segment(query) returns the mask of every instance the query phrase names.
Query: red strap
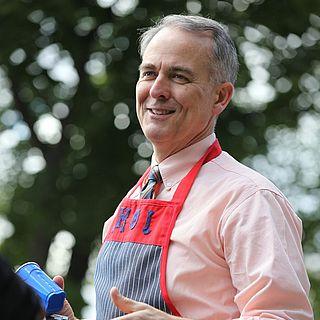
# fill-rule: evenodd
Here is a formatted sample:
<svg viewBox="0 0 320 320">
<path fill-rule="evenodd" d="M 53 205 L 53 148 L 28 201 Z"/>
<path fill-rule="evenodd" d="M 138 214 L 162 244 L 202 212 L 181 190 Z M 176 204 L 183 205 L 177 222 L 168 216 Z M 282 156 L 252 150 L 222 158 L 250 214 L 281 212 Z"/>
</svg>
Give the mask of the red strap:
<svg viewBox="0 0 320 320">
<path fill-rule="evenodd" d="M 222 150 L 220 145 L 218 139 L 215 139 L 214 143 L 210 146 L 206 152 L 196 164 L 182 180 L 179 185 L 171 201 L 179 202 L 183 204 L 190 190 L 195 179 L 203 164 L 207 163 L 221 154 Z M 150 166 L 140 178 L 135 186 L 127 197 L 129 198 L 139 186 L 141 186 L 146 177 L 151 169 Z"/>
<path fill-rule="evenodd" d="M 216 139 L 212 145 L 211 145 L 207 151 L 196 164 L 182 180 L 179 185 L 175 192 L 174 197 L 173 195 L 172 201 L 178 202 L 182 204 L 183 204 L 188 195 L 191 188 L 195 179 L 199 172 L 203 164 L 207 163 L 221 154 L 222 150 L 218 140 Z"/>
</svg>

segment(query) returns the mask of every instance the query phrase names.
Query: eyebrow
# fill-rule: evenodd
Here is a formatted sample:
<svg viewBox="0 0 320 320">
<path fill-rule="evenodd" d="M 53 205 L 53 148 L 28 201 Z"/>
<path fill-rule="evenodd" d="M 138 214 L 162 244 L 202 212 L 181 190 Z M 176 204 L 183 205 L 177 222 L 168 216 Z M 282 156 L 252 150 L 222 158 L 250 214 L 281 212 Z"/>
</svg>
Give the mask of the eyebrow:
<svg viewBox="0 0 320 320">
<path fill-rule="evenodd" d="M 187 74 L 193 77 L 195 77 L 195 76 L 194 72 L 190 69 L 186 67 L 177 65 L 178 66 L 175 66 L 169 67 L 169 73 L 180 72 L 186 73 Z M 150 63 L 142 63 L 139 67 L 139 71 L 141 71 L 143 69 L 156 69 L 156 67 L 154 64 Z"/>
<path fill-rule="evenodd" d="M 181 66 L 177 65 L 179 66 L 174 66 L 169 68 L 169 73 L 181 72 L 189 75 L 190 76 L 194 78 L 195 76 L 194 72 L 190 69 L 186 67 Z"/>
<path fill-rule="evenodd" d="M 150 63 L 144 63 L 140 64 L 138 69 L 139 69 L 140 72 L 142 69 L 154 69 L 156 68 L 155 65 L 154 65 Z"/>
</svg>

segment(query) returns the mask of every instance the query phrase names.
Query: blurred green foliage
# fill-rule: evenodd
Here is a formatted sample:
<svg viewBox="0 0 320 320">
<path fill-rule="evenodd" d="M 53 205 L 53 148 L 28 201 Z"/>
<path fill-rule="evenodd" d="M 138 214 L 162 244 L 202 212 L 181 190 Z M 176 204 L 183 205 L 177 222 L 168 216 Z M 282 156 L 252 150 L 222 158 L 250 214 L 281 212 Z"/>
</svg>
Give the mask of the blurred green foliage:
<svg viewBox="0 0 320 320">
<path fill-rule="evenodd" d="M 193 1 L 171 0 L 156 1 L 138 0 L 100 0 L 54 1 L 13 0 L 0 2 L 0 217 L 4 218 L 0 228 L 9 230 L 0 237 L 0 251 L 15 265 L 32 259 L 44 267 L 47 261 L 49 246 L 59 230 L 66 230 L 75 237 L 70 266 L 66 279 L 67 293 L 78 315 L 84 303 L 79 292 L 88 266 L 88 257 L 99 245 L 103 223 L 148 163 L 150 146 L 141 133 L 135 114 L 135 84 L 139 62 L 137 51 L 137 29 L 149 26 L 161 16 L 172 13 L 192 13 L 212 17 L 227 25 L 239 49 L 240 69 L 236 94 L 231 105 L 218 122 L 217 131 L 222 146 L 238 159 L 255 166 L 254 155 L 260 155 L 273 165 L 268 155 L 270 151 L 269 130 L 299 130 L 299 121 L 307 115 L 319 121 L 320 103 L 320 2 L 312 0 L 245 0 L 221 1 L 213 0 Z M 304 250 L 316 267 L 309 269 L 312 286 L 312 298 L 316 319 L 320 314 L 319 290 L 320 266 L 318 251 L 320 244 L 319 163 L 310 168 L 314 173 L 313 179 L 303 183 L 299 180 L 303 166 L 293 165 L 293 178 L 281 180 L 281 175 L 276 175 L 289 194 L 297 184 L 305 193 L 306 210 L 298 206 L 297 210 L 304 222 Z M 317 133 L 312 146 L 307 146 L 311 158 L 318 155 Z M 311 211 L 307 201 L 309 194 L 314 195 Z M 15 229 L 11 234 L 7 223 Z M 293 151 L 293 157 L 301 156 Z M 286 168 L 286 160 L 281 166 Z"/>
</svg>

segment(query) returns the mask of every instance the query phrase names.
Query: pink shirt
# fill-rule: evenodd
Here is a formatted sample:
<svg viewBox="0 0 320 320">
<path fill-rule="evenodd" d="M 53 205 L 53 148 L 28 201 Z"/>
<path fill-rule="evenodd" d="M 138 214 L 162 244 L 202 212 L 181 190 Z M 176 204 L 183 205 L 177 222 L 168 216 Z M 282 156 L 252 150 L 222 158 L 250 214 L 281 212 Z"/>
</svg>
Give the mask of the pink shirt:
<svg viewBox="0 0 320 320">
<path fill-rule="evenodd" d="M 167 289 L 171 300 L 182 316 L 193 319 L 292 319 L 299 320 L 313 319 L 312 309 L 308 300 L 309 284 L 303 261 L 303 255 L 301 245 L 302 227 L 301 222 L 284 196 L 271 182 L 256 172 L 242 165 L 225 152 L 202 167 L 174 227 L 168 254 L 167 273 Z M 164 182 L 157 199 L 170 201 L 178 184 L 214 141 L 216 136 L 212 135 L 164 160 L 158 165 Z M 131 196 L 138 197 L 139 189 Z M 105 224 L 105 231 L 111 221 Z"/>
</svg>

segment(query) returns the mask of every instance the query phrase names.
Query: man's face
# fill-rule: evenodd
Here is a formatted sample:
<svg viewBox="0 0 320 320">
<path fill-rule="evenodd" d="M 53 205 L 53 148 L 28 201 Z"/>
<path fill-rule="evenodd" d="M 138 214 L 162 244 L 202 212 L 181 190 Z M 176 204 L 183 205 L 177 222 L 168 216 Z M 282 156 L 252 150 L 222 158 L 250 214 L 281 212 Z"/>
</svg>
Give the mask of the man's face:
<svg viewBox="0 0 320 320">
<path fill-rule="evenodd" d="M 150 140 L 154 147 L 157 160 L 161 161 L 165 158 L 207 136 L 212 132 L 214 119 L 219 112 L 214 108 L 219 95 L 217 89 L 210 80 L 210 71 L 208 66 L 209 56 L 209 51 L 212 45 L 212 41 L 206 33 L 200 34 L 174 28 L 164 28 L 152 39 L 145 50 L 140 68 L 140 76 L 136 86 L 136 109 L 139 122 L 146 137 Z"/>
</svg>

